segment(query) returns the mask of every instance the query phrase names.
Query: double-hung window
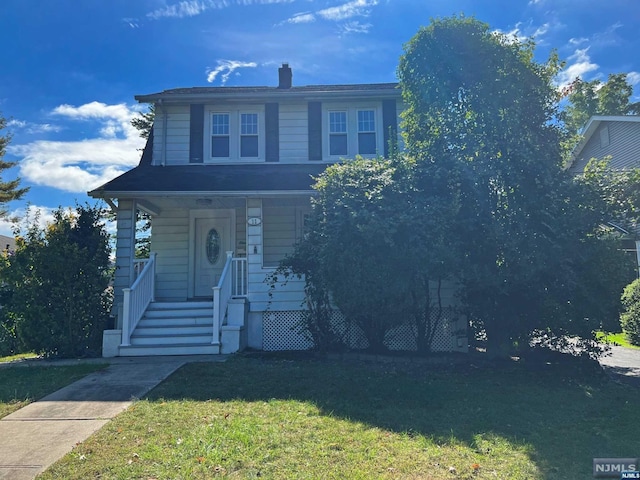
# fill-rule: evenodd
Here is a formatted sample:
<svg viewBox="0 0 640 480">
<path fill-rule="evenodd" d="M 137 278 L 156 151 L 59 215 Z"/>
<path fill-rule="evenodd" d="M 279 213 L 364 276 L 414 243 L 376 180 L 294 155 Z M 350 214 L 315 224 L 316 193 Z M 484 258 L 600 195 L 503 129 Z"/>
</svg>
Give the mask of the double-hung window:
<svg viewBox="0 0 640 480">
<path fill-rule="evenodd" d="M 377 150 L 375 120 L 375 110 L 357 110 L 357 117 L 358 139 L 358 154 L 367 155 L 376 154 Z"/>
<path fill-rule="evenodd" d="M 211 108 L 206 117 L 207 127 L 210 133 L 210 137 L 205 143 L 205 148 L 208 152 L 209 161 L 239 161 L 252 162 L 264 160 L 265 152 L 265 141 L 264 110 L 263 106 L 248 106 L 241 108 L 232 108 L 221 110 Z"/>
<path fill-rule="evenodd" d="M 217 158 L 228 158 L 230 155 L 230 117 L 229 113 L 213 113 L 211 119 L 212 130 L 211 149 L 211 156 Z"/>
<path fill-rule="evenodd" d="M 353 158 L 357 155 L 370 157 L 384 151 L 384 146 L 381 141 L 382 137 L 379 130 L 382 120 L 382 109 L 374 103 L 355 102 L 347 105 L 337 103 L 324 105 L 323 113 L 324 131 L 323 140 L 323 151 L 327 160 L 336 160 L 340 158 Z"/>
<path fill-rule="evenodd" d="M 329 111 L 329 152 L 331 156 L 348 155 L 348 144 L 347 121 L 347 111 Z"/>
<path fill-rule="evenodd" d="M 258 157 L 259 153 L 258 130 L 258 113 L 240 113 L 240 157 Z"/>
</svg>

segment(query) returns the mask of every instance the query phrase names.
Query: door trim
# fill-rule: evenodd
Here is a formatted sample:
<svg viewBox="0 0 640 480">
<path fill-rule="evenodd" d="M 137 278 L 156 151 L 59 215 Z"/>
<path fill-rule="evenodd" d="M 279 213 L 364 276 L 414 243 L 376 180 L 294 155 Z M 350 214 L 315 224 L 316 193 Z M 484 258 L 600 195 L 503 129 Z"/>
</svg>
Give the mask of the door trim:
<svg viewBox="0 0 640 480">
<path fill-rule="evenodd" d="M 201 219 L 230 219 L 230 243 L 233 248 L 236 244 L 236 213 L 235 209 L 198 209 L 189 211 L 189 255 L 188 278 L 188 298 L 195 298 L 195 286 L 196 254 L 195 250 L 196 224 L 196 220 Z M 226 252 L 221 252 L 222 255 L 226 256 Z"/>
</svg>

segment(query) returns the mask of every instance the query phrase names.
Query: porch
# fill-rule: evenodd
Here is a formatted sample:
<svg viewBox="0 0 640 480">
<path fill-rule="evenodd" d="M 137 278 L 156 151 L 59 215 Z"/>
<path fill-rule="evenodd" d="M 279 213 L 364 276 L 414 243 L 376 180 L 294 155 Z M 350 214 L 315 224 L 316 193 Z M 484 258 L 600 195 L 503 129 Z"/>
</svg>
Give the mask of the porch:
<svg viewBox="0 0 640 480">
<path fill-rule="evenodd" d="M 193 299 L 180 302 L 157 301 L 155 295 L 156 263 L 157 253 L 152 253 L 148 259 L 135 260 L 132 267 L 135 279 L 130 288 L 123 289 L 122 318 L 122 328 L 110 331 L 105 337 L 103 356 L 189 355 L 231 353 L 242 350 L 247 346 L 246 327 L 248 310 L 247 289 L 247 259 L 233 256 L 233 251 L 227 251 L 223 270 L 217 285 L 213 286 L 211 300 Z"/>
</svg>

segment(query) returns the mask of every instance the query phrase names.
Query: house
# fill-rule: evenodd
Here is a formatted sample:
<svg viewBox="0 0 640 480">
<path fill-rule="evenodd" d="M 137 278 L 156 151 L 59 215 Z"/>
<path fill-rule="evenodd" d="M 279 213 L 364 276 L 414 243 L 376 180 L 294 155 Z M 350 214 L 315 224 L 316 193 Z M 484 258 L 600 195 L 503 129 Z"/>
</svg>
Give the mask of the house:
<svg viewBox="0 0 640 480">
<path fill-rule="evenodd" d="M 309 341 L 294 330 L 303 306 L 303 281 L 295 280 L 272 291 L 265 280 L 301 236 L 306 214 L 310 211 L 313 177 L 341 158 L 384 156 L 397 136 L 402 94 L 395 83 L 375 84 L 293 86 L 291 68 L 285 63 L 279 70 L 278 87 L 209 87 L 181 88 L 135 97 L 141 103 L 154 103 L 156 112 L 154 126 L 138 166 L 89 193 L 92 197 L 104 199 L 117 214 L 116 270 L 114 282 L 116 329 L 104 333 L 104 356 L 232 353 L 247 347 L 266 350 L 309 349 Z M 144 261 L 134 259 L 136 218 L 140 210 L 152 215 L 151 257 Z M 443 327 L 441 350 L 464 349 L 467 344 L 456 337 L 459 327 L 450 323 Z"/>
<path fill-rule="evenodd" d="M 640 168 L 640 115 L 617 115 L 615 116 L 594 116 L 590 118 L 583 130 L 581 139 L 572 152 L 568 169 L 571 174 L 578 175 L 583 173 L 587 163 L 593 158 L 600 159 L 611 157 L 609 168 L 621 171 Z M 638 270 L 640 274 L 640 229 L 639 225 L 631 226 L 621 226 L 614 223 L 611 224 L 619 229 L 625 236 L 625 250 L 635 254 L 637 259 Z"/>
<path fill-rule="evenodd" d="M 607 156 L 611 156 L 610 168 L 621 170 L 640 167 L 640 116 L 634 115 L 619 115 L 617 116 L 594 116 L 589 119 L 582 132 L 581 140 L 572 152 L 569 168 L 569 172 L 576 174 L 582 173 L 589 160 L 593 158 L 601 159 Z"/>
<path fill-rule="evenodd" d="M 8 254 L 12 254 L 16 249 L 16 241 L 14 237 L 4 236 L 6 235 L 0 235 L 0 250 L 7 253 Z"/>
</svg>

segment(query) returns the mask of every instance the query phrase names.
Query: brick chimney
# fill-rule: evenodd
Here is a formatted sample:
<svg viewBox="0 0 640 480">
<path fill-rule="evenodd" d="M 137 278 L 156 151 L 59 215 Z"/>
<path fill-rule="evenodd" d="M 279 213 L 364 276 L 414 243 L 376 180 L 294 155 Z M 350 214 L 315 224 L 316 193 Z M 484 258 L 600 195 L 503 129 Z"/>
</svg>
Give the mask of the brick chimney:
<svg viewBox="0 0 640 480">
<path fill-rule="evenodd" d="M 292 71 L 287 63 L 283 63 L 281 68 L 280 66 L 278 71 L 279 75 L 279 83 L 278 88 L 283 89 L 288 89 L 292 87 Z"/>
</svg>

